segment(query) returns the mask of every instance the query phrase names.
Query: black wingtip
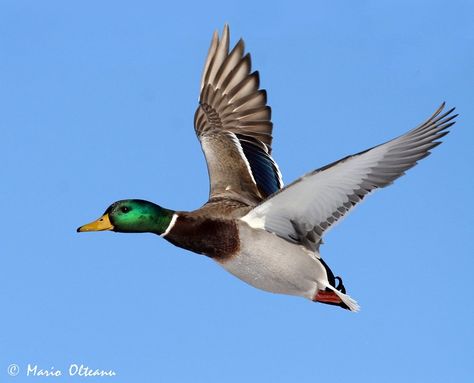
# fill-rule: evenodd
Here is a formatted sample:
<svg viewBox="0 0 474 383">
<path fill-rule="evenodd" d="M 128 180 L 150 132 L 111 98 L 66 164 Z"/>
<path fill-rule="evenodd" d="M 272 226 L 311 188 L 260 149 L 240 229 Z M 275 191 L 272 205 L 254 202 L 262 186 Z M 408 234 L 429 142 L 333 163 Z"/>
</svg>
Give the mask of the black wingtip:
<svg viewBox="0 0 474 383">
<path fill-rule="evenodd" d="M 453 107 L 447 111 L 446 114 L 449 114 L 453 112 L 456 108 L 457 107 Z"/>
</svg>

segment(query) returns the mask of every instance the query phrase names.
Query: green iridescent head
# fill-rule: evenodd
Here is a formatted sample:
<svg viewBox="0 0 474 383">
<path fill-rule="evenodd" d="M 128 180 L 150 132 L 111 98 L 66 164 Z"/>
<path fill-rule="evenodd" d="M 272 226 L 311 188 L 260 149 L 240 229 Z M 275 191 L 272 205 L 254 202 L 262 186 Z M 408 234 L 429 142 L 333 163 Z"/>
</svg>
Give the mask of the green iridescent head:
<svg viewBox="0 0 474 383">
<path fill-rule="evenodd" d="M 77 229 L 78 232 L 111 230 L 117 232 L 132 233 L 153 232 L 151 233 L 161 234 L 166 231 L 171 221 L 174 211 L 166 209 L 149 201 L 134 199 L 123 200 L 118 201 L 109 206 L 103 215 L 98 219 Z"/>
</svg>

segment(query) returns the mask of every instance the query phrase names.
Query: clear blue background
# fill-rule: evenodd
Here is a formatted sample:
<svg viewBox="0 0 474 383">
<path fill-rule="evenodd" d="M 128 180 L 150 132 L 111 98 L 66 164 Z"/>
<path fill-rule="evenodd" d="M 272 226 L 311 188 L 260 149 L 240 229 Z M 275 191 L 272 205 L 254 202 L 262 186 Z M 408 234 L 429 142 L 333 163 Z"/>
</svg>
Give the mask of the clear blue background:
<svg viewBox="0 0 474 383">
<path fill-rule="evenodd" d="M 25 383 L 36 379 L 24 376 L 27 363 L 66 370 L 70 362 L 118 372 L 116 378 L 44 378 L 39 381 L 188 382 L 338 382 L 471 382 L 473 375 L 473 221 L 472 214 L 474 147 L 474 5 L 472 1 L 309 1 L 305 2 L 199 1 L 193 2 L 45 1 L 1 0 L 0 5 L 1 252 L 0 261 L 0 381 Z M 202 67 L 213 30 L 229 22 L 233 42 L 243 36 L 273 107 L 274 153 L 287 183 L 306 172 L 399 135 L 426 119 L 444 99 L 461 114 L 443 145 L 393 186 L 371 196 L 327 236 L 322 252 L 333 271 L 343 276 L 349 292 L 363 306 L 359 314 L 293 297 L 274 295 L 253 289 L 223 271 L 209 259 L 178 249 L 156 236 L 107 233 L 76 234 L 76 227 L 98 217 L 112 201 L 129 197 L 149 199 L 169 208 L 197 209 L 208 197 L 207 170 L 192 124 Z M 17 363 L 22 371 L 15 378 L 7 375 L 7 365 Z"/>
</svg>

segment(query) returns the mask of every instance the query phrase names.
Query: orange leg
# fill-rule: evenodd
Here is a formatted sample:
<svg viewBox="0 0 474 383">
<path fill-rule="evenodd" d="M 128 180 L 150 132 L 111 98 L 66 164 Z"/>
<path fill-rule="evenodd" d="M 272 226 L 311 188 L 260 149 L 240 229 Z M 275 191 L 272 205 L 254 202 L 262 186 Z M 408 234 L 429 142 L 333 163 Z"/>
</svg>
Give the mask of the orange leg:
<svg viewBox="0 0 474 383">
<path fill-rule="evenodd" d="M 338 295 L 332 291 L 329 291 L 319 290 L 313 299 L 313 301 L 315 301 L 323 303 L 334 304 L 339 305 L 342 301 Z"/>
</svg>

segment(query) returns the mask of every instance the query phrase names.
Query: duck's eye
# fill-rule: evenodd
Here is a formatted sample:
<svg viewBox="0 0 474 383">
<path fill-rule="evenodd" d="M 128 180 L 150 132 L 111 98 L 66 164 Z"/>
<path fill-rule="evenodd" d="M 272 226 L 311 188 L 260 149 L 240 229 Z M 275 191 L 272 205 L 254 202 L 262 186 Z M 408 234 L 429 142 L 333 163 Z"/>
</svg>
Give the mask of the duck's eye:
<svg viewBox="0 0 474 383">
<path fill-rule="evenodd" d="M 130 208 L 126 206 L 123 206 L 120 208 L 121 212 L 126 213 L 130 211 Z"/>
</svg>

